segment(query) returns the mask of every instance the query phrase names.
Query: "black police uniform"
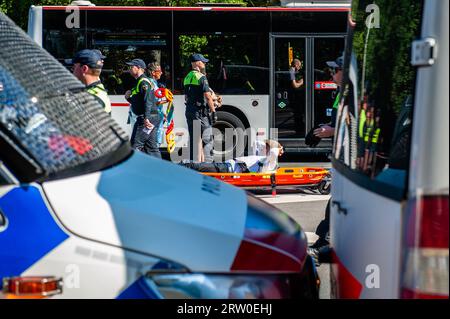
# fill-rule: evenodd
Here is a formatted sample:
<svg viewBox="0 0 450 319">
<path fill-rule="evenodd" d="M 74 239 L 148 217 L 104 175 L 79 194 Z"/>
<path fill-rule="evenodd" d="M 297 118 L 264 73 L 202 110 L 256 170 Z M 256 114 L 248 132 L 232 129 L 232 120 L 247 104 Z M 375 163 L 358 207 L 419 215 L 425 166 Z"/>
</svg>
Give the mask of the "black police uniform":
<svg viewBox="0 0 450 319">
<path fill-rule="evenodd" d="M 161 158 L 161 155 L 157 141 L 157 136 L 158 126 L 162 119 L 156 104 L 156 98 L 154 93 L 157 88 L 153 84 L 148 77 L 143 74 L 137 79 L 137 83 L 128 100 L 131 104 L 131 110 L 137 117 L 133 129 L 131 140 L 131 144 L 133 148 L 159 158 Z M 149 134 L 147 130 L 144 124 L 144 119 L 148 119 L 154 126 Z"/>
<path fill-rule="evenodd" d="M 209 108 L 204 98 L 204 92 L 210 92 L 209 84 L 205 75 L 196 70 L 191 70 L 185 78 L 184 80 L 185 96 L 185 103 L 186 107 L 185 114 L 189 131 L 190 147 L 190 158 L 193 159 L 194 144 L 194 121 L 198 121 L 202 130 L 200 132 L 202 139 L 205 158 L 205 162 L 213 162 L 213 140 L 212 125 L 209 113 Z"/>
</svg>

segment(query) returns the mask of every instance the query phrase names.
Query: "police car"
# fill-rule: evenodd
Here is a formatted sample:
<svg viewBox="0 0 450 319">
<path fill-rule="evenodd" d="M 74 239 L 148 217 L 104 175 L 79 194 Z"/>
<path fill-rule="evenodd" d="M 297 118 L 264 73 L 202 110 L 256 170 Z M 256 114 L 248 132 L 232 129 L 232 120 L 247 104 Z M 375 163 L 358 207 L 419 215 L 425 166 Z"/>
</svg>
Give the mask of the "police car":
<svg viewBox="0 0 450 319">
<path fill-rule="evenodd" d="M 0 13 L 0 35 L 2 46 L 0 50 L 0 298 L 318 298 L 318 279 L 313 265 L 306 252 L 307 240 L 301 228 L 284 213 L 236 188 L 170 163 L 131 150 L 127 136 L 68 71 L 46 52 L 36 45 L 4 15 Z"/>
</svg>

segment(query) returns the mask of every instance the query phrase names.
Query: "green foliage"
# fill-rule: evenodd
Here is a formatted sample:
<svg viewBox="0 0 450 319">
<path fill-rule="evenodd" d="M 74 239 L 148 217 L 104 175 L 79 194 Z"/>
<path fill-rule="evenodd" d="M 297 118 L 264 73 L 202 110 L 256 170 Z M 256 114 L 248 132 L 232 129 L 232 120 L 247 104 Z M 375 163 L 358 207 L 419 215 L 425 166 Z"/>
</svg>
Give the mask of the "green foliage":
<svg viewBox="0 0 450 319">
<path fill-rule="evenodd" d="M 205 47 L 208 45 L 208 41 L 207 36 L 191 36 L 181 35 L 179 38 L 180 46 L 180 50 L 182 66 L 183 68 L 187 68 L 189 66 L 183 65 L 183 63 L 187 63 L 188 59 L 188 58 L 191 54 L 200 52 L 204 52 Z"/>
<path fill-rule="evenodd" d="M 407 95 L 412 94 L 414 75 L 414 69 L 410 64 L 410 57 L 411 43 L 415 38 L 420 27 L 420 12 L 421 6 L 419 1 L 409 0 L 378 0 L 376 1 L 359 1 L 358 8 L 352 7 L 352 16 L 356 24 L 353 40 L 353 49 L 358 61 L 359 78 L 361 82 L 362 65 L 365 53 L 366 62 L 365 66 L 365 86 L 369 97 L 378 103 L 377 107 L 393 110 L 397 115 Z M 376 3 L 380 9 L 380 28 L 368 29 L 365 24 L 365 18 L 369 15 L 365 11 L 366 6 L 372 2 Z M 367 48 L 365 46 L 367 37 Z"/>
</svg>

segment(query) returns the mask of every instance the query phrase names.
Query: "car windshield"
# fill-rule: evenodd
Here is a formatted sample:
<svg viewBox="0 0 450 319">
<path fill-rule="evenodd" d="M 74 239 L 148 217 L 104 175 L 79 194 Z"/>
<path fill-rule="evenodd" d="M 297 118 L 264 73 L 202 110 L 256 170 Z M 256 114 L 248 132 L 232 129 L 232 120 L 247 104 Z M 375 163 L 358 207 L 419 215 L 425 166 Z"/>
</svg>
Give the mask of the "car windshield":
<svg viewBox="0 0 450 319">
<path fill-rule="evenodd" d="M 85 91 L 85 87 L 57 61 L 35 43 L 7 17 L 0 13 L 0 37 L 2 45 L 0 49 L 0 160 L 22 181 L 46 180 L 79 174 L 101 169 L 121 160 L 130 153 L 127 136 L 92 96 Z"/>
</svg>

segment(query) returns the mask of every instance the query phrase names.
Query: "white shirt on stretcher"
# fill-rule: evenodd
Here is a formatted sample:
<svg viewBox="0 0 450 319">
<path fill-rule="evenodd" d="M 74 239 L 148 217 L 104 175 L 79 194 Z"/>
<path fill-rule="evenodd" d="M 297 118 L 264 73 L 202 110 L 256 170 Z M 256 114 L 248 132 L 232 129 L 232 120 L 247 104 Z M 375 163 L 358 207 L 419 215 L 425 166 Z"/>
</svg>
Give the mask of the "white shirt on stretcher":
<svg viewBox="0 0 450 319">
<path fill-rule="evenodd" d="M 242 170 L 238 163 L 245 163 L 249 171 L 253 173 L 262 173 L 275 172 L 278 166 L 278 160 L 280 149 L 278 148 L 270 148 L 269 154 L 265 154 L 266 152 L 266 148 L 265 143 L 261 141 L 257 141 L 253 149 L 255 154 L 253 155 L 235 158 L 235 159 L 226 161 L 231 167 L 232 172 L 238 173 L 242 173 Z"/>
</svg>

